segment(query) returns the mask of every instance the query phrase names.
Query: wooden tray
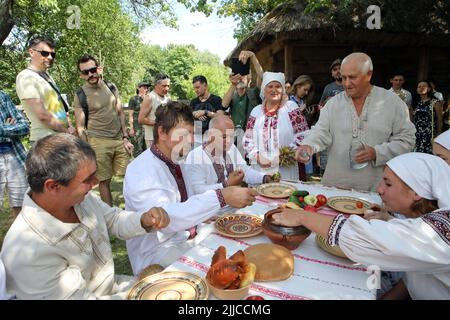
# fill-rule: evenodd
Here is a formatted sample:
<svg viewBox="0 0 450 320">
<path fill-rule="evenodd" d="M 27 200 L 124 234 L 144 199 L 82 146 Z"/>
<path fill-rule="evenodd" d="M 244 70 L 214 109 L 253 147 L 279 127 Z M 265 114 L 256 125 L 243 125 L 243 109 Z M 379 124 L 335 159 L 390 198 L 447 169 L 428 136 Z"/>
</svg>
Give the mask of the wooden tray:
<svg viewBox="0 0 450 320">
<path fill-rule="evenodd" d="M 321 236 L 317 234 L 316 235 L 316 242 L 321 249 L 333 255 L 343 258 L 348 258 L 344 253 L 339 247 L 340 246 L 332 246 L 327 243 L 326 239 Z"/>
</svg>

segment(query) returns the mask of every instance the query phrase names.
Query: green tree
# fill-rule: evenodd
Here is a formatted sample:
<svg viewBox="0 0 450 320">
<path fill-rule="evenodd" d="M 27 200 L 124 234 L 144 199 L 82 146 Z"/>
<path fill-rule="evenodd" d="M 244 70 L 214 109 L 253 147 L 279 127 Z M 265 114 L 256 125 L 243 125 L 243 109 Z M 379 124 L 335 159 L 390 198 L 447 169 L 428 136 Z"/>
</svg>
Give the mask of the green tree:
<svg viewBox="0 0 450 320">
<path fill-rule="evenodd" d="M 209 91 L 211 93 L 223 97 L 225 93 L 228 89 L 230 84 L 228 80 L 229 71 L 224 66 L 220 65 L 218 59 L 214 64 L 199 64 L 194 67 L 188 80 L 185 81 L 183 86 L 187 89 L 187 98 L 190 100 L 196 97 L 192 84 L 192 80 L 194 76 L 202 75 L 207 78 Z"/>
<path fill-rule="evenodd" d="M 123 10 L 117 0 L 95 0 L 91 1 L 73 0 L 58 1 L 59 7 L 67 7 L 72 4 L 80 7 L 82 13 L 79 28 L 70 29 L 66 27 L 69 14 L 62 10 L 55 9 L 50 11 L 46 8 L 37 7 L 33 8 L 23 8 L 22 19 L 17 21 L 7 46 L 3 45 L 2 56 L 2 62 L 4 57 L 17 57 L 16 64 L 22 68 L 26 65 L 27 54 L 25 48 L 28 39 L 34 34 L 47 34 L 57 41 L 57 58 L 51 73 L 63 91 L 72 97 L 74 91 L 82 82 L 79 78 L 76 62 L 81 55 L 89 53 L 97 57 L 100 63 L 105 69 L 105 78 L 115 82 L 123 95 L 128 95 L 135 91 L 135 83 L 144 75 L 142 45 L 138 36 L 140 30 Z M 6 71 L 7 78 L 2 78 L 2 85 L 9 88 L 14 88 L 16 70 L 10 72 L 4 62 L 0 65 L 2 74 Z"/>
<path fill-rule="evenodd" d="M 233 16 L 239 23 L 235 31 L 235 37 L 240 41 L 251 32 L 258 21 L 277 6 L 282 5 L 284 10 L 288 10 L 294 6 L 302 5 L 304 14 L 314 13 L 315 19 L 322 19 L 334 25 L 336 29 L 347 27 L 364 26 L 368 16 L 367 9 L 370 5 L 376 5 L 380 7 L 383 27 L 391 31 L 397 31 L 421 33 L 448 33 L 450 26 L 450 1 L 438 0 L 427 0 L 415 1 L 413 6 L 410 0 L 221 0 L 217 5 L 217 11 L 220 16 Z"/>
<path fill-rule="evenodd" d="M 132 17 L 137 25 L 149 25 L 155 22 L 161 23 L 175 27 L 176 25 L 176 19 L 173 7 L 176 2 L 183 4 L 187 8 L 191 9 L 191 11 L 201 11 L 207 13 L 212 12 L 212 6 L 203 0 L 193 1 L 195 0 L 180 0 L 176 1 L 158 0 L 120 0 L 120 4 L 123 10 Z M 24 18 L 23 11 L 29 8 L 32 10 L 39 9 L 43 9 L 49 12 L 65 11 L 68 6 L 64 6 L 65 1 L 53 0 L 0 0 L 0 43 L 4 42 L 18 21 Z M 74 5 L 75 1 L 69 5 Z"/>
</svg>

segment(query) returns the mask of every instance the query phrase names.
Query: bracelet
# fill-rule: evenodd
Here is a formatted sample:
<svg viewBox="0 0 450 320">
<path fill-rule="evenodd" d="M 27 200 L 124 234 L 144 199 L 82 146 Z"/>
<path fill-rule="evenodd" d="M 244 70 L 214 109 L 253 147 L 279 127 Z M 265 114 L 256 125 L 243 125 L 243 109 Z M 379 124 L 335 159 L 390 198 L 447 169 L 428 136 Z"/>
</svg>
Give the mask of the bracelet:
<svg viewBox="0 0 450 320">
<path fill-rule="evenodd" d="M 123 136 L 122 139 L 129 139 L 129 137 L 127 136 Z"/>
</svg>

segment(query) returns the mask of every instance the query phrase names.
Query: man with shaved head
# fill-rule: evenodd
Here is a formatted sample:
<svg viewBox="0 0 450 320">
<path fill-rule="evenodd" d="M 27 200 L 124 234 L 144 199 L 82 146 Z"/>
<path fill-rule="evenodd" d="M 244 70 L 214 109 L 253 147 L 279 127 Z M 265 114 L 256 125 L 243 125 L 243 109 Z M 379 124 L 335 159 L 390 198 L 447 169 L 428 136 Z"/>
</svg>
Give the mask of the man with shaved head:
<svg viewBox="0 0 450 320">
<path fill-rule="evenodd" d="M 297 151 L 297 160 L 306 163 L 313 153 L 319 152 L 328 148 L 329 152 L 328 163 L 322 180 L 322 184 L 354 189 L 375 191 L 377 185 L 382 176 L 383 168 L 387 161 L 401 154 L 412 151 L 415 145 L 415 128 L 409 119 L 407 106 L 396 94 L 370 83 L 373 72 L 373 64 L 371 59 L 366 53 L 352 53 L 343 59 L 341 66 L 341 74 L 344 91 L 331 98 L 321 111 L 319 120 L 302 142 Z"/>
<path fill-rule="evenodd" d="M 251 184 L 258 184 L 272 181 L 271 176 L 255 170 L 248 166 L 233 142 L 235 129 L 233 121 L 229 116 L 223 115 L 218 115 L 210 120 L 207 142 L 191 151 L 186 158 L 185 165 L 187 177 L 186 181 L 190 184 L 191 189 L 194 194 L 202 193 L 208 190 L 221 189 L 228 186 L 239 186 L 242 181 Z"/>
</svg>

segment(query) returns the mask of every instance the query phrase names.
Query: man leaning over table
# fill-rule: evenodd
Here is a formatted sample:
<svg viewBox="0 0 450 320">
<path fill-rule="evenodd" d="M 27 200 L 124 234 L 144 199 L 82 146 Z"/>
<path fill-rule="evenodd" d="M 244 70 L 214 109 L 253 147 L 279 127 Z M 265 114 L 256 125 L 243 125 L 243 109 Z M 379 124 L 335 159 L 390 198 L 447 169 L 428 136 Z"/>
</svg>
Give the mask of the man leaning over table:
<svg viewBox="0 0 450 320">
<path fill-rule="evenodd" d="M 168 215 L 163 209 L 154 207 L 140 212 L 130 212 L 108 206 L 90 191 L 97 184 L 95 151 L 86 142 L 68 134 L 53 134 L 38 140 L 29 153 L 26 160 L 27 178 L 31 188 L 25 196 L 22 210 L 8 231 L 4 240 L 1 255 L 6 271 L 6 287 L 9 293 L 20 299 L 123 299 L 134 282 L 133 277 L 115 276 L 113 259 L 109 235 L 112 234 L 123 240 L 162 228 L 168 225 L 169 221 Z"/>
<path fill-rule="evenodd" d="M 193 141 L 194 121 L 191 108 L 179 102 L 170 102 L 157 108 L 155 115 L 154 138 L 154 144 L 128 165 L 124 181 L 124 194 L 126 209 L 131 210 L 143 211 L 155 206 L 160 206 L 170 215 L 170 224 L 159 232 L 145 235 L 127 241 L 127 248 L 129 257 L 134 274 L 138 273 L 151 264 L 159 264 L 166 267 L 175 261 L 190 248 L 196 245 L 204 234 L 199 230 L 201 235 L 197 236 L 196 226 L 217 214 L 219 210 L 227 205 L 238 208 L 242 208 L 252 204 L 255 200 L 256 192 L 251 189 L 234 186 L 223 188 L 217 188 L 188 198 L 191 193 L 188 186 L 185 182 L 186 172 L 178 160 L 189 152 Z"/>
<path fill-rule="evenodd" d="M 265 174 L 253 169 L 245 162 L 237 148 L 233 143 L 234 139 L 234 125 L 232 120 L 229 116 L 223 115 L 218 115 L 210 121 L 208 133 L 208 142 L 196 148 L 189 153 L 186 159 L 185 164 L 186 179 L 194 194 L 199 194 L 212 189 L 220 189 L 232 185 L 240 186 L 243 180 L 249 184 L 258 184 L 272 182 L 271 176 Z"/>
<path fill-rule="evenodd" d="M 345 91 L 338 94 L 330 99 L 321 111 L 319 120 L 302 142 L 297 151 L 297 160 L 306 164 L 312 154 L 328 149 L 329 153 L 327 166 L 323 177 L 322 184 L 369 191 L 374 191 L 383 174 L 383 169 L 386 162 L 398 155 L 412 151 L 415 144 L 415 127 L 410 121 L 406 104 L 395 94 L 382 88 L 371 85 L 370 81 L 373 73 L 373 65 L 370 57 L 363 53 L 352 53 L 343 59 L 341 66 L 342 81 Z M 363 169 L 350 169 L 350 145 L 356 141 L 361 141 L 365 147 L 357 153 L 354 159 L 357 164 L 368 163 Z"/>
</svg>

